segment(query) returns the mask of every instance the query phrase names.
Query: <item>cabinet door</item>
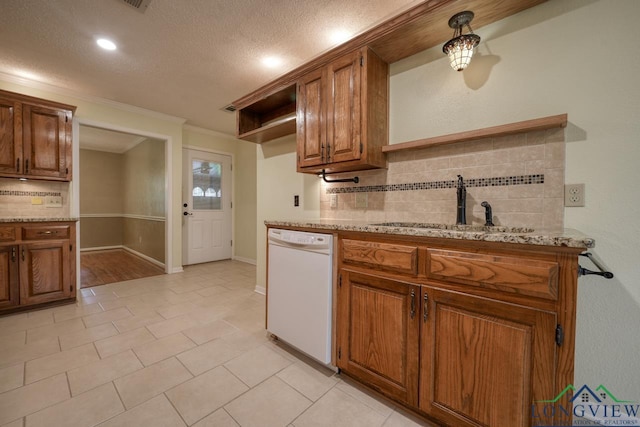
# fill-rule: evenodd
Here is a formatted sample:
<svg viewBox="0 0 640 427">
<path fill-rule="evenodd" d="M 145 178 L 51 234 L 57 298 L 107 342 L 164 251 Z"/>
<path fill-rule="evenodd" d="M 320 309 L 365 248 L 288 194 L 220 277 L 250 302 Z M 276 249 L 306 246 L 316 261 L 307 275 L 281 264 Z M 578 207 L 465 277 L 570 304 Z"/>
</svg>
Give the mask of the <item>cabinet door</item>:
<svg viewBox="0 0 640 427">
<path fill-rule="evenodd" d="M 67 159 L 68 152 L 71 148 L 70 141 L 70 114 L 67 110 L 23 104 L 23 149 L 25 158 L 23 170 L 24 175 L 59 178 L 67 178 L 69 165 Z"/>
<path fill-rule="evenodd" d="M 418 313 L 420 287 L 411 284 L 342 269 L 338 292 L 338 316 L 337 320 L 338 346 L 337 366 L 348 374 L 357 378 L 383 393 L 412 405 L 417 405 L 418 375 L 418 354 L 419 324 Z"/>
<path fill-rule="evenodd" d="M 326 149 L 326 134 L 324 129 L 325 117 L 325 94 L 323 74 L 323 70 L 315 70 L 304 77 L 298 82 L 297 109 L 297 140 L 298 170 L 302 167 L 316 166 L 325 163 Z"/>
<path fill-rule="evenodd" d="M 360 51 L 356 51 L 328 64 L 327 81 L 328 94 L 327 117 L 327 133 L 328 155 L 327 163 L 333 163 L 360 159 L 361 151 L 361 61 L 362 55 Z"/>
<path fill-rule="evenodd" d="M 556 351 L 555 336 L 556 314 L 497 301 L 423 286 L 422 290 L 423 308 L 422 316 L 420 378 L 420 409 L 450 425 L 466 426 L 518 427 L 531 425 L 531 406 L 534 401 L 545 399 L 555 394 L 554 374 Z"/>
<path fill-rule="evenodd" d="M 19 293 L 18 270 L 17 254 L 18 248 L 15 244 L 11 246 L 0 246 L 0 309 L 19 305 Z"/>
<path fill-rule="evenodd" d="M 25 244 L 20 247 L 20 297 L 22 305 L 39 303 L 72 297 L 72 287 L 70 269 L 70 253 L 69 240 L 40 243 Z"/>
<path fill-rule="evenodd" d="M 17 174 L 22 173 L 22 142 L 19 123 L 20 103 L 13 101 L 4 99 L 0 99 L 0 173 Z"/>
</svg>

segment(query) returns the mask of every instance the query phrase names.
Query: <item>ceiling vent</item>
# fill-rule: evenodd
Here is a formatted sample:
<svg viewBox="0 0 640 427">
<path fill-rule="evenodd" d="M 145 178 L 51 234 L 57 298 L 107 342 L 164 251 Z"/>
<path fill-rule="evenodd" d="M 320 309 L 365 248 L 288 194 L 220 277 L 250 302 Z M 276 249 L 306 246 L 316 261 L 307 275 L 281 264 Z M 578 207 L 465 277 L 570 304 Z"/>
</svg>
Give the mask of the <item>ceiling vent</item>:
<svg viewBox="0 0 640 427">
<path fill-rule="evenodd" d="M 222 110 L 231 113 L 235 112 L 237 109 L 234 105 L 230 104 L 224 107 L 220 109 Z"/>
<path fill-rule="evenodd" d="M 134 8 L 142 13 L 144 13 L 148 7 L 151 1 L 152 0 L 118 0 Z"/>
</svg>

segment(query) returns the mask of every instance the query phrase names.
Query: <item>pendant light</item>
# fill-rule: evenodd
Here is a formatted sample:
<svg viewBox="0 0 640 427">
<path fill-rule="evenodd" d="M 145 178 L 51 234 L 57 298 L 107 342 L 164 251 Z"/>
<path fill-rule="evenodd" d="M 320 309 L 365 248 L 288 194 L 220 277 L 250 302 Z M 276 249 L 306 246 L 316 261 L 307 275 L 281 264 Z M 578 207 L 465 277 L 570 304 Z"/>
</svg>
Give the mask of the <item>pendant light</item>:
<svg viewBox="0 0 640 427">
<path fill-rule="evenodd" d="M 451 67 L 457 71 L 462 71 L 467 67 L 473 55 L 474 49 L 480 42 L 480 37 L 473 33 L 469 24 L 474 17 L 474 13 L 470 11 L 465 11 L 456 14 L 449 19 L 448 24 L 454 31 L 453 38 L 443 45 L 443 52 L 448 55 Z M 470 33 L 463 35 L 462 32 L 465 24 L 468 28 Z"/>
</svg>

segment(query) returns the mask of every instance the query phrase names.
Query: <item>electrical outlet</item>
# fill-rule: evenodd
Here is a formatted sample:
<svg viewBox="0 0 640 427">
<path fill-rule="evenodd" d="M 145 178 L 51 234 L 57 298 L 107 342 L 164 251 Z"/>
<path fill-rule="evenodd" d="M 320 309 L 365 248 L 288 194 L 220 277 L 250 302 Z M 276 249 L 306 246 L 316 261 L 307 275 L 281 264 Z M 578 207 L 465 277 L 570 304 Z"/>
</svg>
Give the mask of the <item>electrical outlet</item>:
<svg viewBox="0 0 640 427">
<path fill-rule="evenodd" d="M 62 206 L 62 196 L 45 196 L 44 203 L 45 207 L 50 208 L 61 208 Z"/>
<path fill-rule="evenodd" d="M 330 208 L 337 208 L 338 200 L 338 195 L 336 194 L 331 194 L 330 197 Z"/>
<path fill-rule="evenodd" d="M 585 207 L 585 184 L 565 184 L 565 199 L 564 203 L 565 207 Z"/>
<path fill-rule="evenodd" d="M 298 207 L 299 205 L 299 195 L 294 195 L 294 207 Z"/>
<path fill-rule="evenodd" d="M 355 208 L 364 209 L 368 208 L 368 194 L 366 193 L 356 193 L 355 198 Z"/>
</svg>

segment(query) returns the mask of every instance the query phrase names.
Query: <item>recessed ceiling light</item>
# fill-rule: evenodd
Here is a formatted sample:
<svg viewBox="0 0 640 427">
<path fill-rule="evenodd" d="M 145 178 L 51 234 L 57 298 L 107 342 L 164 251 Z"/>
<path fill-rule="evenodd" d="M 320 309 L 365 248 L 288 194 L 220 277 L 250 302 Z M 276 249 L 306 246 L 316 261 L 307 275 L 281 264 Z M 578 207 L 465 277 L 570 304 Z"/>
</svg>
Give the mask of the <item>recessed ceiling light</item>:
<svg viewBox="0 0 640 427">
<path fill-rule="evenodd" d="M 264 57 L 262 60 L 263 65 L 264 65 L 269 68 L 273 68 L 277 67 L 283 63 L 282 59 L 278 57 L 272 56 L 268 57 Z"/>
<path fill-rule="evenodd" d="M 110 40 L 102 38 L 98 39 L 97 39 L 96 43 L 102 48 L 106 50 L 116 50 L 117 47 L 115 43 Z"/>
</svg>

